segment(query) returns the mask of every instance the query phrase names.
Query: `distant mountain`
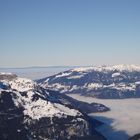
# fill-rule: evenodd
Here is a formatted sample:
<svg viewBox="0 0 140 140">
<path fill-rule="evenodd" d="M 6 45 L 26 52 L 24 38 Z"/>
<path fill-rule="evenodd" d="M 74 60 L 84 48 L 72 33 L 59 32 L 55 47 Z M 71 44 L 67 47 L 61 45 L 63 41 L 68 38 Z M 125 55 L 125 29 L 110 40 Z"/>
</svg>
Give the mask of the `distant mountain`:
<svg viewBox="0 0 140 140">
<path fill-rule="evenodd" d="M 5 72 L 10 73 L 8 72 L 12 73 L 11 72 L 16 74 L 21 77 L 25 77 L 33 80 L 43 78 L 46 76 L 50 76 L 59 73 L 57 72 L 65 71 L 70 69 L 77 68 L 76 66 L 56 66 L 40 67 L 35 66 L 33 67 L 29 67 L 13 68 L 0 68 L 0 72 Z"/>
<path fill-rule="evenodd" d="M 117 66 L 113 66 L 107 67 L 109 66 L 93 67 L 86 67 L 73 69 L 66 71 L 60 73 L 43 79 L 37 81 L 41 86 L 45 88 L 45 87 L 53 89 L 65 94 L 72 93 L 80 94 L 86 96 L 90 96 L 98 98 L 104 98 L 102 99 L 109 98 L 117 99 L 128 98 L 135 98 L 140 97 L 140 66 L 130 65 L 115 65 Z"/>
<path fill-rule="evenodd" d="M 105 138 L 98 133 L 95 129 L 96 126 L 100 124 L 100 122 L 89 118 L 87 115 L 78 110 L 72 104 L 73 100 L 68 97 L 59 95 L 60 94 L 49 90 L 44 89 L 34 82 L 28 79 L 24 78 L 20 78 L 15 75 L 11 74 L 0 73 L 0 139 L 3 140 L 43 140 L 96 140 L 104 140 Z M 105 110 L 105 106 L 101 106 L 96 103 L 96 108 L 102 109 L 101 111 Z M 77 103 L 76 101 L 75 99 L 75 103 Z"/>
</svg>

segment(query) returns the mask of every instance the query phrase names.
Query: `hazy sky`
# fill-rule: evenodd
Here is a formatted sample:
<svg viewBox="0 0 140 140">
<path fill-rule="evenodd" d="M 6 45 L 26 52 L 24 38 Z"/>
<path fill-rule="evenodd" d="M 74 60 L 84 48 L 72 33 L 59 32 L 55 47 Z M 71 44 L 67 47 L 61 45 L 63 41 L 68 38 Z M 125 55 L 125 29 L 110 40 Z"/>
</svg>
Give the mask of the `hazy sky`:
<svg viewBox="0 0 140 140">
<path fill-rule="evenodd" d="M 105 64 L 109 65 L 116 64 L 140 64 L 140 0 L 0 0 L 0 67 L 21 67 L 26 66 L 71 65 L 101 65 Z"/>
</svg>

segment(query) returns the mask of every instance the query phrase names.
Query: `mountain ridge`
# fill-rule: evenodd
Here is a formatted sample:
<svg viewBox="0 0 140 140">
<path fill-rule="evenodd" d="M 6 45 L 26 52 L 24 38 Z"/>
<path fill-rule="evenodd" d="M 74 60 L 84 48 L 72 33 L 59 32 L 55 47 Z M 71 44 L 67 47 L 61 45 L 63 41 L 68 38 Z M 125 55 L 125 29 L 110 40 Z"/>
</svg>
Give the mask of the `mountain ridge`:
<svg viewBox="0 0 140 140">
<path fill-rule="evenodd" d="M 38 140 L 46 140 L 44 139 L 51 140 L 78 140 L 87 139 L 93 140 L 95 139 L 104 140 L 106 139 L 102 136 L 95 130 L 96 121 L 95 119 L 93 124 L 91 119 L 85 114 L 84 114 L 69 104 L 62 102 L 56 94 L 55 96 L 47 90 L 41 87 L 37 84 L 29 79 L 16 77 L 11 78 L 12 74 L 7 78 L 7 74 L 1 73 L 2 77 L 0 81 L 0 135 L 0 139 L 5 140 L 10 140 L 12 139 L 17 140 L 21 139 L 22 140 L 31 140 L 29 139 Z M 67 102 L 67 100 L 61 97 L 61 98 Z M 3 79 L 5 75 L 6 79 Z"/>
<path fill-rule="evenodd" d="M 55 75 L 38 80 L 37 82 L 44 87 L 48 87 L 53 89 L 57 89 L 59 92 L 68 94 L 69 93 L 73 93 L 80 94 L 86 96 L 90 96 L 100 98 L 116 98 L 120 99 L 123 98 L 127 98 L 140 97 L 140 66 L 132 65 L 114 65 L 116 66 L 111 66 L 91 67 L 85 67 L 73 69 L 59 73 Z"/>
</svg>

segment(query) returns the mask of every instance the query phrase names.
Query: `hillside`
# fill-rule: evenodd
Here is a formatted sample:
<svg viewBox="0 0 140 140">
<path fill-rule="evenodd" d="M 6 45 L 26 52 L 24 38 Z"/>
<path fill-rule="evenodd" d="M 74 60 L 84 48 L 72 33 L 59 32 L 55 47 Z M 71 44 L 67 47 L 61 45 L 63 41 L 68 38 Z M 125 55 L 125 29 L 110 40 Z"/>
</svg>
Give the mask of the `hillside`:
<svg viewBox="0 0 140 140">
<path fill-rule="evenodd" d="M 90 119 L 86 114 L 84 114 L 75 108 L 65 99 L 61 97 L 61 100 L 56 94 L 54 97 L 53 93 L 41 87 L 34 82 L 28 79 L 24 78 L 20 78 L 14 75 L 1 73 L 0 76 L 1 80 L 0 81 L 0 139 L 3 140 L 12 140 L 10 139 L 17 140 L 46 140 L 44 139 L 51 140 L 87 140 L 85 139 L 92 140 L 96 139 L 100 140 L 104 140 L 104 137 L 99 134 L 95 129 L 95 126 L 100 123 L 95 120 Z"/>
<path fill-rule="evenodd" d="M 63 72 L 57 74 L 43 79 L 38 80 L 38 82 L 41 86 L 45 88 L 45 87 L 59 91 L 61 93 L 67 94 L 72 93 L 80 94 L 86 96 L 91 96 L 93 97 L 106 99 L 107 98 L 119 99 L 126 98 L 136 98 L 140 97 L 140 66 L 130 65 L 115 65 L 117 66 L 113 66 L 107 67 L 108 66 L 96 67 L 86 67 L 73 69 Z"/>
</svg>

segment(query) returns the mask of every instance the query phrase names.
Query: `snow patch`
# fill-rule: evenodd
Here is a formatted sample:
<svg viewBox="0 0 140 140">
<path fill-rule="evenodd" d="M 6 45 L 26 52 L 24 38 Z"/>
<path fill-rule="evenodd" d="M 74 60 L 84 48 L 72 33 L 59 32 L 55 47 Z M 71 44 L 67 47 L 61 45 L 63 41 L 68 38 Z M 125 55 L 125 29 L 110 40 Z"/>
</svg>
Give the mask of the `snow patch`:
<svg viewBox="0 0 140 140">
<path fill-rule="evenodd" d="M 140 71 L 140 66 L 134 65 L 122 65 L 124 64 L 120 65 L 108 66 L 102 66 L 96 67 L 98 66 L 94 67 L 86 67 L 78 68 L 71 70 L 72 72 L 76 71 L 77 72 L 83 72 L 96 71 L 100 71 L 98 72 L 105 71 L 116 71 L 114 70 L 123 71 L 131 71 L 129 72 L 136 71 Z"/>
<path fill-rule="evenodd" d="M 112 76 L 112 78 L 117 77 L 121 75 L 120 73 L 113 73 Z"/>
<path fill-rule="evenodd" d="M 77 75 L 73 76 L 67 77 L 67 79 L 79 79 L 83 77 L 83 75 Z"/>
<path fill-rule="evenodd" d="M 134 83 L 137 85 L 140 85 L 140 81 L 138 81 Z"/>
<path fill-rule="evenodd" d="M 36 83 L 29 79 L 23 78 L 18 78 L 20 77 L 13 79 L 15 80 L 9 81 L 9 83 L 12 89 L 14 89 L 18 91 L 22 92 L 34 89 L 36 85 Z"/>
<path fill-rule="evenodd" d="M 66 77 L 64 76 L 68 76 L 72 73 L 68 73 L 64 72 L 66 73 L 62 73 L 60 74 L 55 76 L 55 78 Z"/>
<path fill-rule="evenodd" d="M 77 68 L 70 71 L 74 72 L 83 72 L 92 70 L 94 67 L 80 67 L 82 68 Z"/>
<path fill-rule="evenodd" d="M 12 73 L 10 73 L 0 72 L 0 75 L 12 75 Z"/>
<path fill-rule="evenodd" d="M 87 85 L 87 88 L 94 89 L 102 88 L 104 86 L 102 84 L 98 83 L 91 83 Z"/>
</svg>

